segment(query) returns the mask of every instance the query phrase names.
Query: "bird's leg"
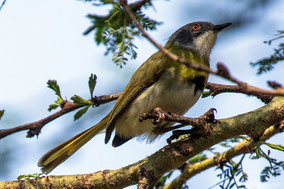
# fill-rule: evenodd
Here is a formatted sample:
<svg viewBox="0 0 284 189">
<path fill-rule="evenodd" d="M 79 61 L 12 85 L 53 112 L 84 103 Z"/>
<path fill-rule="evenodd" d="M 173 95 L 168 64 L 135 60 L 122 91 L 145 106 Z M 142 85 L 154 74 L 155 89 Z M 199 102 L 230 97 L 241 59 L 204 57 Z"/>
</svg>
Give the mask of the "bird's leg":
<svg viewBox="0 0 284 189">
<path fill-rule="evenodd" d="M 213 124 L 217 123 L 216 122 L 214 112 L 217 109 L 212 108 L 198 118 L 190 118 L 186 117 L 176 114 L 168 112 L 166 112 L 160 108 L 155 108 L 149 113 L 144 113 L 140 116 L 139 120 L 141 121 L 149 119 L 152 119 L 152 123 L 157 126 L 153 131 L 154 134 L 158 135 L 163 134 L 170 131 L 173 131 L 173 135 L 167 140 L 170 141 L 176 139 L 180 136 L 186 134 L 191 134 L 195 133 L 196 136 L 201 134 L 202 133 L 206 133 L 211 130 Z M 176 126 L 168 127 L 167 128 L 167 124 L 162 124 L 163 121 L 182 123 Z M 194 128 L 191 129 L 185 130 L 175 130 L 180 128 L 190 125 Z"/>
<path fill-rule="evenodd" d="M 192 124 L 193 128 L 188 130 L 174 130 L 172 135 L 167 139 L 167 142 L 170 144 L 172 140 L 177 139 L 182 135 L 189 134 L 190 134 L 191 138 L 197 138 L 203 135 L 205 135 L 209 133 L 217 122 L 217 121 L 215 118 L 214 111 L 216 111 L 216 109 L 212 108 L 198 118 L 195 118 L 194 124 Z M 197 124 L 199 125 L 196 125 Z"/>
</svg>

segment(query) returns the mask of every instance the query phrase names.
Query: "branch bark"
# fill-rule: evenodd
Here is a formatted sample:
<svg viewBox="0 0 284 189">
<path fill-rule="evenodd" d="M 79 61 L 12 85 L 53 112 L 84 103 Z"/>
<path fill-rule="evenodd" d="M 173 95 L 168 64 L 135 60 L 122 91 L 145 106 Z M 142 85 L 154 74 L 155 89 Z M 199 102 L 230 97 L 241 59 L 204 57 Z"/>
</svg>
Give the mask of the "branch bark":
<svg viewBox="0 0 284 189">
<path fill-rule="evenodd" d="M 224 93 L 230 92 L 233 93 L 240 93 L 248 95 L 257 97 L 259 99 L 263 102 L 265 103 L 269 103 L 272 99 L 273 97 L 272 95 L 268 95 L 261 93 L 257 91 L 248 90 L 245 88 L 241 86 L 237 85 L 227 85 L 217 84 L 209 82 L 208 82 L 205 88 L 208 89 L 209 89 L 209 95 L 213 96 L 213 97 L 219 94 Z"/>
<path fill-rule="evenodd" d="M 184 168 L 182 174 L 169 183 L 162 188 L 165 189 L 172 189 L 181 188 L 184 183 L 189 179 L 207 169 L 217 166 L 226 162 L 233 158 L 238 156 L 242 154 L 251 153 L 253 150 L 254 144 L 252 139 L 251 138 L 247 138 L 228 150 L 213 157 L 193 164 L 188 163 Z M 261 137 L 260 136 L 260 141 L 264 141 L 263 142 L 267 140 L 273 136 L 281 132 L 283 132 L 284 127 L 283 123 L 280 127 L 279 125 L 272 126 L 265 130 L 265 131 Z"/>
<path fill-rule="evenodd" d="M 253 138 L 259 138 L 268 127 L 281 121 L 284 116 L 284 97 L 275 97 L 269 104 L 253 111 L 230 118 L 218 120 L 217 125 L 213 127 L 211 132 L 198 138 L 193 138 L 183 141 L 179 141 L 166 146 L 147 158 L 117 170 L 107 170 L 98 172 L 91 174 L 78 175 L 60 176 L 49 176 L 36 179 L 32 179 L 25 181 L 12 181 L 0 182 L 0 188 L 14 188 L 18 187 L 25 188 L 33 187 L 42 188 L 69 188 L 91 188 L 121 188 L 138 183 L 145 174 L 150 176 L 146 177 L 147 179 L 151 178 L 151 182 L 159 178 L 165 173 L 182 165 L 190 158 L 198 154 L 208 148 L 224 140 L 244 134 L 251 136 Z"/>
</svg>

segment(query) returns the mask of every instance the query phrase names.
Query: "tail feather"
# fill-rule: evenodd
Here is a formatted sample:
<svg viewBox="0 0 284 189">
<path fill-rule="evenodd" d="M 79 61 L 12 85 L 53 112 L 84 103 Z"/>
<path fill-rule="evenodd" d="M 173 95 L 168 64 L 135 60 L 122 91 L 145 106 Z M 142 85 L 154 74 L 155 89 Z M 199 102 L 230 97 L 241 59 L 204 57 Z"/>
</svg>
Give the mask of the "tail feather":
<svg viewBox="0 0 284 189">
<path fill-rule="evenodd" d="M 43 156 L 41 158 L 38 163 L 38 166 L 41 167 L 42 172 L 47 173 L 51 172 L 56 167 L 63 162 L 73 154 L 80 148 L 85 144 L 98 133 L 105 129 L 107 117 L 106 116 L 103 120 L 96 125 L 88 129 L 68 140 L 48 152 Z"/>
</svg>

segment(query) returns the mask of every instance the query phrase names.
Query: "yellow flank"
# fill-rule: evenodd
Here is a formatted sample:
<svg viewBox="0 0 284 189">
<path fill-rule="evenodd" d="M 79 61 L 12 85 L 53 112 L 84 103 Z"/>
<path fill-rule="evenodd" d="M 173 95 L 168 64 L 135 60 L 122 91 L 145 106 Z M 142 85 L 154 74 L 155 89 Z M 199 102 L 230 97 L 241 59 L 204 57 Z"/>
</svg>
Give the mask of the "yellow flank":
<svg viewBox="0 0 284 189">
<path fill-rule="evenodd" d="M 170 51 L 178 56 L 191 63 L 193 63 L 205 65 L 209 67 L 209 59 L 199 56 L 198 54 L 191 51 L 187 49 L 182 48 L 172 44 L 167 44 L 169 51 Z M 206 72 L 199 71 L 189 68 L 185 65 L 178 62 L 173 62 L 169 57 L 167 63 L 170 64 L 172 69 L 170 67 L 170 71 L 174 71 L 175 69 L 179 75 L 179 77 L 178 78 L 182 80 L 188 80 L 196 78 L 198 76 L 205 76 L 206 80 L 207 80 L 209 74 Z M 172 67 L 173 66 L 174 64 L 174 67 Z"/>
</svg>

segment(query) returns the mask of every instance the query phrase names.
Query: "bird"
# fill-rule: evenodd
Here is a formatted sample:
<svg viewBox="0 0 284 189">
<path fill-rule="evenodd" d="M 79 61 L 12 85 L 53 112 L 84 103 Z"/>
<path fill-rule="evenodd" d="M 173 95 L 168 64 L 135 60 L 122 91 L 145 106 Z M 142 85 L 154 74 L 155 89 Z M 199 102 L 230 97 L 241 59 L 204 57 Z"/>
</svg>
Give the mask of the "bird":
<svg viewBox="0 0 284 189">
<path fill-rule="evenodd" d="M 112 142 L 112 146 L 117 147 L 135 137 L 145 139 L 152 141 L 162 134 L 155 132 L 155 126 L 150 120 L 138 121 L 141 114 L 150 112 L 154 108 L 158 107 L 167 112 L 175 113 L 181 115 L 185 114 L 196 102 L 200 97 L 207 83 L 209 72 L 198 71 L 170 58 L 165 54 L 159 50 L 148 58 L 136 71 L 131 78 L 128 84 L 117 100 L 113 108 L 100 122 L 88 129 L 82 132 L 51 150 L 41 157 L 37 165 L 41 168 L 42 172 L 47 174 L 68 158 L 97 134 L 105 130 L 105 143 L 108 143 L 111 138 L 113 132 L 115 132 Z M 210 55 L 217 38 L 219 32 L 232 23 L 227 23 L 216 25 L 209 22 L 198 21 L 186 24 L 172 34 L 164 46 L 166 49 L 190 63 L 201 64 L 209 68 Z M 174 122 L 163 121 L 160 127 L 169 128 L 173 126 Z"/>
</svg>

